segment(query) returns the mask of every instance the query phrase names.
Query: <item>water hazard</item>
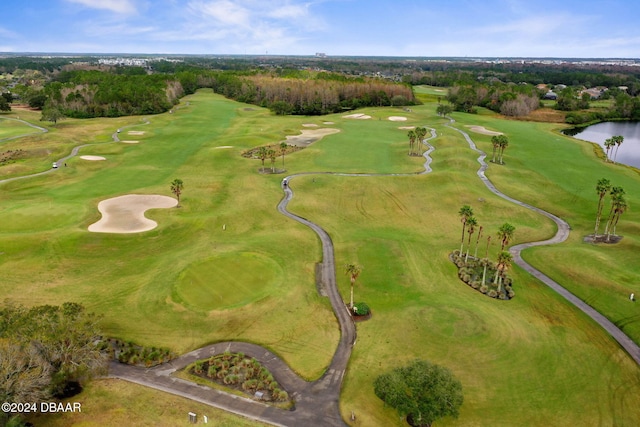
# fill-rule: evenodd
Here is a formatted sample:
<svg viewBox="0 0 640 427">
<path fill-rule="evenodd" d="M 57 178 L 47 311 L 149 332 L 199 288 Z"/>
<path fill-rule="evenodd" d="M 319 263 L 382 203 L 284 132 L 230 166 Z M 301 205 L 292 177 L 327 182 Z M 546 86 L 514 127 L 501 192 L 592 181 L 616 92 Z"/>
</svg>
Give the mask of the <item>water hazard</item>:
<svg viewBox="0 0 640 427">
<path fill-rule="evenodd" d="M 572 129 L 564 131 L 566 134 L 582 140 L 597 143 L 606 151 L 604 144 L 605 140 L 615 135 L 623 135 L 624 141 L 620 146 L 616 146 L 609 152 L 609 157 L 617 162 L 636 167 L 640 169 L 640 122 L 603 122 L 580 129 Z"/>
</svg>

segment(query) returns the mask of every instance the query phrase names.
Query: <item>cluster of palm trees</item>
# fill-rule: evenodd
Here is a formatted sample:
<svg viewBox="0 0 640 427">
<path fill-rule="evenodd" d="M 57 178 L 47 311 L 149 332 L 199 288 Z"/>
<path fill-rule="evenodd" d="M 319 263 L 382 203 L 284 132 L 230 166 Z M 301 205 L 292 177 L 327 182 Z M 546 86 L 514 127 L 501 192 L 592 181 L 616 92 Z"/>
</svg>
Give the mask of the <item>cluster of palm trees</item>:
<svg viewBox="0 0 640 427">
<path fill-rule="evenodd" d="M 493 152 L 492 163 L 498 163 L 503 164 L 503 154 L 506 148 L 509 144 L 508 138 L 504 135 L 494 135 L 491 139 L 492 144 L 493 148 Z"/>
<path fill-rule="evenodd" d="M 422 143 L 427 133 L 427 129 L 424 127 L 417 127 L 409 131 L 407 135 L 409 139 L 409 143 L 410 147 L 409 156 L 422 156 L 423 154 L 422 149 L 423 143 Z"/>
<path fill-rule="evenodd" d="M 483 227 L 478 225 L 478 221 L 474 216 L 473 210 L 469 205 L 465 205 L 458 211 L 462 224 L 462 232 L 460 249 L 458 253 L 459 267 L 466 267 L 470 266 L 469 255 L 472 245 L 472 235 L 477 231 L 472 259 L 473 265 L 479 265 L 483 267 L 482 278 L 479 285 L 483 287 L 487 284 L 487 271 L 489 266 L 495 267 L 495 274 L 493 280 L 493 284 L 497 287 L 498 293 L 502 292 L 502 285 L 508 269 L 511 265 L 512 260 L 512 256 L 505 248 L 513 238 L 515 227 L 508 223 L 504 223 L 497 232 L 497 236 L 500 240 L 501 247 L 495 264 L 489 260 L 489 249 L 491 241 L 491 235 L 487 236 L 487 241 L 484 258 L 479 260 L 477 254 L 480 240 L 482 236 Z M 465 253 L 465 233 L 467 234 L 466 238 L 467 244 Z"/>
<path fill-rule="evenodd" d="M 620 145 L 624 142 L 624 137 L 620 135 L 613 136 L 605 140 L 604 144 L 606 149 L 606 153 L 607 161 L 610 161 L 610 150 L 612 153 L 615 145 L 615 152 L 613 160 L 614 164 L 616 161 L 617 153 Z"/>
<path fill-rule="evenodd" d="M 265 161 L 268 157 L 271 161 L 271 173 L 275 173 L 275 162 L 278 155 L 282 155 L 282 165 L 284 169 L 284 163 L 285 155 L 289 146 L 286 142 L 282 142 L 278 145 L 279 149 L 277 152 L 272 146 L 268 147 L 263 146 L 259 147 L 257 154 L 260 159 L 262 163 L 262 170 L 264 171 L 265 167 L 264 166 Z"/>
<path fill-rule="evenodd" d="M 625 193 L 624 188 L 613 186 L 607 178 L 602 178 L 597 182 L 596 191 L 599 197 L 594 234 L 594 239 L 598 238 L 604 204 L 604 199 L 608 193 L 611 200 L 611 204 L 606 223 L 604 234 L 606 242 L 609 242 L 611 234 L 616 235 L 616 226 L 621 215 L 626 211 L 628 206 L 624 197 Z"/>
</svg>

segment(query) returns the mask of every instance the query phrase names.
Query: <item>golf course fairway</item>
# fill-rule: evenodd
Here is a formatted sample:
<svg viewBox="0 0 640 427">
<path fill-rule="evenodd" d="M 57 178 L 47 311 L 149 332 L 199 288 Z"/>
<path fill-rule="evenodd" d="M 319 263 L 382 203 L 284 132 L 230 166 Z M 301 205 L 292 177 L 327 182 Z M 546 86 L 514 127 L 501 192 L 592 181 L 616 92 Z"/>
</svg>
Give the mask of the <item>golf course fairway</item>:
<svg viewBox="0 0 640 427">
<path fill-rule="evenodd" d="M 640 418 L 640 367 L 596 323 L 516 265 L 510 268 L 515 296 L 510 302 L 488 298 L 460 281 L 448 255 L 461 246 L 459 207 L 470 204 L 486 235 L 493 235 L 489 256 L 494 260 L 499 252 L 497 229 L 506 221 L 517 227 L 512 244 L 547 239 L 556 233 L 551 220 L 493 195 L 477 177 L 478 157 L 458 132 L 445 126 L 450 119 L 437 116 L 435 99 L 406 111 L 392 107 L 357 110 L 371 119 L 353 119 L 340 114 L 318 117 L 273 116 L 268 110 L 231 101 L 204 89 L 185 98 L 170 114 L 112 119 L 64 120 L 42 132 L 1 142 L 3 149 L 50 150 L 49 158 L 31 157 L 0 168 L 0 180 L 41 172 L 82 144 L 79 155 L 104 156 L 108 161 L 90 162 L 76 156 L 51 173 L 0 184 L 0 293 L 9 301 L 29 306 L 74 301 L 101 315 L 101 326 L 106 335 L 183 353 L 222 340 L 246 341 L 264 346 L 281 357 L 296 373 L 309 380 L 320 377 L 330 362 L 341 333 L 328 300 L 317 292 L 314 271 L 322 255 L 318 239 L 311 230 L 280 215 L 275 208 L 282 197 L 281 178 L 303 172 L 290 183 L 296 194 L 287 209 L 324 227 L 335 245 L 338 284 L 344 300 L 349 301 L 350 282 L 343 265 L 354 262 L 364 267 L 354 288 L 356 302 L 366 302 L 372 310 L 372 319 L 357 324 L 357 340 L 345 375 L 340 401 L 343 418 L 350 426 L 401 426 L 404 422 L 373 393 L 373 381 L 379 375 L 419 357 L 449 368 L 463 385 L 464 400 L 459 419 L 438 419 L 437 426 L 566 426 L 635 426 Z M 485 175 L 505 194 L 559 216 L 571 224 L 570 238 L 562 244 L 525 250 L 522 257 L 602 313 L 640 344 L 640 306 L 628 300 L 631 291 L 640 296 L 640 174 L 634 169 L 601 161 L 594 153 L 593 145 L 561 135 L 553 124 L 506 120 L 482 109 L 476 114 L 452 113 L 456 127 L 468 133 L 480 149 L 491 154 L 491 134 L 471 131 L 473 125 L 509 136 L 504 165 L 491 164 Z M 88 232 L 88 227 L 102 217 L 97 206 L 103 200 L 131 194 L 172 196 L 169 184 L 178 177 L 185 183 L 179 207 L 146 210 L 145 217 L 158 223 L 152 230 L 128 234 Z M 145 409 L 133 407 L 130 386 L 117 392 L 118 380 L 98 380 L 77 398 L 84 399 L 82 414 L 57 414 L 51 423 L 92 425 L 91 410 L 124 411 L 130 424 L 141 424 L 168 405 L 190 405 L 146 397 L 164 393 L 145 389 Z M 604 177 L 625 189 L 630 207 L 616 227 L 623 240 L 615 245 L 584 244 L 583 237 L 592 232 L 597 204 L 596 181 Z M 261 174 L 261 160 L 242 157 L 244 151 L 298 135 L 311 124 L 339 130 L 274 163 L 286 174 Z M 406 126 L 426 126 L 436 129 L 430 174 L 402 176 L 340 176 L 321 173 L 416 173 L 424 170 L 422 157 L 410 157 Z M 123 140 L 139 140 L 138 144 L 115 143 L 111 135 L 121 127 Z M 208 422 L 213 426 L 233 425 L 234 415 Z M 39 124 L 37 115 L 19 111 L 20 118 Z"/>
</svg>

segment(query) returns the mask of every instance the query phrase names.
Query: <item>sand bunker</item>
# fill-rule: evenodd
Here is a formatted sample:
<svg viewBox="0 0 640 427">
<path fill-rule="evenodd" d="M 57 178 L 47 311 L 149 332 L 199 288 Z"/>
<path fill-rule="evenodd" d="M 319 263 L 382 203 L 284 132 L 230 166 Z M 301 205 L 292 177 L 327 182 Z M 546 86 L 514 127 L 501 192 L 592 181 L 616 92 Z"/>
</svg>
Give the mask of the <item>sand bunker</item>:
<svg viewBox="0 0 640 427">
<path fill-rule="evenodd" d="M 358 114 L 354 114 L 343 116 L 343 118 L 354 119 L 371 119 L 371 116 L 360 113 Z"/>
<path fill-rule="evenodd" d="M 322 128 L 320 129 L 305 129 L 301 130 L 301 135 L 287 136 L 286 139 L 287 144 L 300 147 L 305 147 L 319 140 L 325 136 L 328 135 L 340 132 L 340 129 L 330 128 Z"/>
<path fill-rule="evenodd" d="M 466 127 L 475 132 L 487 135 L 502 135 L 503 133 L 488 130 L 482 126 L 474 125 L 467 125 Z"/>
<path fill-rule="evenodd" d="M 145 133 L 145 131 L 127 131 L 128 135 L 144 135 Z"/>
<path fill-rule="evenodd" d="M 222 146 L 216 147 L 213 149 L 224 149 L 233 148 L 233 146 L 232 146 L 226 145 L 228 146 Z"/>
<path fill-rule="evenodd" d="M 403 127 L 398 127 L 398 129 L 403 130 L 411 130 L 415 129 L 415 126 L 401 126 Z"/>
<path fill-rule="evenodd" d="M 140 142 L 136 140 L 123 140 L 120 142 L 128 144 L 136 144 Z"/>
<path fill-rule="evenodd" d="M 400 116 L 392 116 L 388 117 L 388 120 L 393 121 L 406 121 L 407 119 L 406 117 Z"/>
<path fill-rule="evenodd" d="M 332 125 L 335 123 L 330 121 L 326 121 L 322 123 L 325 125 Z"/>
<path fill-rule="evenodd" d="M 113 233 L 136 233 L 150 230 L 157 227 L 157 223 L 149 219 L 144 216 L 145 211 L 150 209 L 165 208 L 170 208 L 177 205 L 177 200 L 171 197 L 158 195 L 126 195 L 101 201 L 98 205 L 98 209 L 102 215 L 101 219 L 87 228 L 90 232 Z"/>
<path fill-rule="evenodd" d="M 88 155 L 84 155 L 79 157 L 82 158 L 80 159 L 91 161 L 101 161 L 106 160 L 106 158 L 101 156 Z"/>
<path fill-rule="evenodd" d="M 318 127 L 319 125 L 311 123 L 306 123 L 308 124 L 302 124 L 303 127 Z"/>
</svg>

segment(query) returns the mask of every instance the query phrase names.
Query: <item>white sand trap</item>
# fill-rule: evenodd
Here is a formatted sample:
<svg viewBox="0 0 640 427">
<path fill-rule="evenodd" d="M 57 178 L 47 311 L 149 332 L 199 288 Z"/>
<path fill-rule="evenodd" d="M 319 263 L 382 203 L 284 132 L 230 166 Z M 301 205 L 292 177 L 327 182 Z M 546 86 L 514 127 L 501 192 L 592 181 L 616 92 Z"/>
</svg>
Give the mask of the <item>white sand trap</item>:
<svg viewBox="0 0 640 427">
<path fill-rule="evenodd" d="M 137 144 L 140 142 L 137 140 L 123 140 L 120 142 L 124 143 L 129 144 Z"/>
<path fill-rule="evenodd" d="M 170 208 L 177 205 L 177 200 L 171 197 L 159 195 L 126 195 L 101 201 L 98 205 L 98 209 L 102 215 L 101 219 L 87 228 L 90 232 L 113 233 L 136 233 L 150 230 L 157 227 L 157 223 L 149 219 L 144 216 L 145 211 L 150 209 L 165 208 Z"/>
<path fill-rule="evenodd" d="M 102 161 L 106 160 L 106 158 L 101 156 L 88 155 L 84 155 L 79 157 L 82 158 L 80 159 L 91 161 Z"/>
<path fill-rule="evenodd" d="M 354 114 L 343 116 L 343 118 L 354 119 L 371 119 L 371 116 L 360 113 L 356 114 Z"/>
<path fill-rule="evenodd" d="M 144 135 L 145 133 L 145 131 L 127 131 L 128 135 Z"/>
<path fill-rule="evenodd" d="M 475 132 L 487 135 L 502 135 L 503 133 L 488 130 L 482 126 L 474 125 L 466 125 L 469 129 Z"/>
<path fill-rule="evenodd" d="M 322 123 L 325 125 L 332 125 L 335 123 L 330 121 L 326 121 Z"/>
<path fill-rule="evenodd" d="M 392 116 L 388 117 L 388 120 L 393 121 L 406 121 L 407 119 L 406 117 L 400 116 Z"/>
<path fill-rule="evenodd" d="M 286 139 L 287 144 L 301 147 L 305 147 L 323 138 L 324 136 L 340 132 L 340 129 L 330 128 L 321 128 L 319 129 L 302 129 L 300 135 L 287 136 Z"/>
<path fill-rule="evenodd" d="M 306 123 L 308 124 L 302 124 L 303 127 L 318 127 L 319 125 L 311 123 Z"/>
<path fill-rule="evenodd" d="M 400 126 L 402 127 L 398 127 L 398 129 L 403 130 L 411 130 L 415 129 L 415 126 Z"/>
<path fill-rule="evenodd" d="M 233 148 L 233 146 L 232 146 L 226 145 L 228 146 L 222 146 L 216 147 L 213 149 L 224 149 Z"/>
</svg>

